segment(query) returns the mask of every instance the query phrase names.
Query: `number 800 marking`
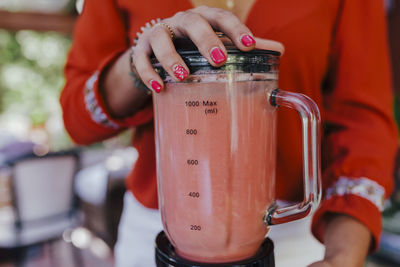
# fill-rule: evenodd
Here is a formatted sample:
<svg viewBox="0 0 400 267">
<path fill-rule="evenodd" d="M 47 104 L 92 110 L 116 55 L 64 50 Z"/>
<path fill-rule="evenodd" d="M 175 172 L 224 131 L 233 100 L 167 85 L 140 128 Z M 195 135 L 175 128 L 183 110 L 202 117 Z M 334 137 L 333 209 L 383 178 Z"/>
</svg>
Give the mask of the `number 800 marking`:
<svg viewBox="0 0 400 267">
<path fill-rule="evenodd" d="M 189 135 L 196 135 L 197 133 L 197 129 L 186 129 L 186 134 Z"/>
</svg>

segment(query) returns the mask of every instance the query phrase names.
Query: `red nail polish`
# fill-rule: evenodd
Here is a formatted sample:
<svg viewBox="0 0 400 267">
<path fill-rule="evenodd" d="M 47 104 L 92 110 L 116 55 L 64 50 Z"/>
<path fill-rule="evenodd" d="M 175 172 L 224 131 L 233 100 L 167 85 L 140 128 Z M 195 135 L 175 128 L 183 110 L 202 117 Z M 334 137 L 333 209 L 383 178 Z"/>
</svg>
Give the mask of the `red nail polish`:
<svg viewBox="0 0 400 267">
<path fill-rule="evenodd" d="M 159 93 L 161 91 L 162 87 L 157 81 L 153 80 L 151 80 L 150 83 L 151 86 L 155 92 Z"/>
<path fill-rule="evenodd" d="M 182 81 L 183 80 L 188 76 L 188 71 L 182 66 L 178 64 L 177 64 L 173 66 L 173 72 L 176 77 L 180 80 Z"/>
<path fill-rule="evenodd" d="M 226 56 L 222 50 L 218 47 L 213 47 L 215 48 L 211 49 L 210 55 L 213 61 L 217 64 L 219 64 L 225 61 L 226 60 Z"/>
<path fill-rule="evenodd" d="M 248 47 L 254 44 L 255 42 L 255 40 L 250 35 L 246 34 L 245 34 L 241 36 L 240 39 L 240 40 L 244 46 L 245 45 L 247 47 Z"/>
</svg>

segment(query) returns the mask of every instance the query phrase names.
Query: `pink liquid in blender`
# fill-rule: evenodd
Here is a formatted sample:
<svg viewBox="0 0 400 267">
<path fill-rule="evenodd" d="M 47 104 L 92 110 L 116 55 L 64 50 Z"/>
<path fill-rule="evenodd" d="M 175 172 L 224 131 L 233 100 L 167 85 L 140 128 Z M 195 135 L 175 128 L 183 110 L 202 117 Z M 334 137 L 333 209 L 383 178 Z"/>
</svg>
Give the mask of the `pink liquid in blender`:
<svg viewBox="0 0 400 267">
<path fill-rule="evenodd" d="M 268 95 L 277 83 L 264 81 L 229 83 L 223 82 L 195 83 L 191 84 L 177 83 L 168 84 L 166 90 L 154 97 L 156 129 L 157 157 L 157 169 L 160 205 L 165 232 L 179 255 L 192 261 L 214 263 L 237 261 L 251 257 L 257 252 L 268 231 L 263 222 L 265 211 L 274 202 L 275 180 L 275 155 L 276 149 L 274 108 L 267 101 Z"/>
</svg>

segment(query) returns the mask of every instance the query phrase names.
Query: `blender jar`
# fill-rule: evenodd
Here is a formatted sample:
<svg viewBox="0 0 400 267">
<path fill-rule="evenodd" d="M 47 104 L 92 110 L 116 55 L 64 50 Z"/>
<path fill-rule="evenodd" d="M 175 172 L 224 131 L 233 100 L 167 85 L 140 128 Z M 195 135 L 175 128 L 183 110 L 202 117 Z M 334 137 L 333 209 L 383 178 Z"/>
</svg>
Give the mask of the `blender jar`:
<svg viewBox="0 0 400 267">
<path fill-rule="evenodd" d="M 316 104 L 304 95 L 286 92 L 278 89 L 279 52 L 264 50 L 254 50 L 250 52 L 243 52 L 235 48 L 229 40 L 224 39 L 228 52 L 228 59 L 224 66 L 217 68 L 211 66 L 190 41 L 178 40 L 177 50 L 188 66 L 191 74 L 184 82 L 177 82 L 165 72 L 157 61 L 153 58 L 153 65 L 165 82 L 165 89 L 160 94 L 153 94 L 156 150 L 156 160 L 159 204 L 165 233 L 180 257 L 196 262 L 217 263 L 237 261 L 248 258 L 255 254 L 269 231 L 269 226 L 302 218 L 318 205 L 320 198 L 320 176 L 319 113 Z M 287 207 L 277 207 L 275 200 L 275 184 L 277 139 L 276 128 L 276 110 L 279 105 L 297 109 L 303 123 L 304 201 Z"/>
</svg>

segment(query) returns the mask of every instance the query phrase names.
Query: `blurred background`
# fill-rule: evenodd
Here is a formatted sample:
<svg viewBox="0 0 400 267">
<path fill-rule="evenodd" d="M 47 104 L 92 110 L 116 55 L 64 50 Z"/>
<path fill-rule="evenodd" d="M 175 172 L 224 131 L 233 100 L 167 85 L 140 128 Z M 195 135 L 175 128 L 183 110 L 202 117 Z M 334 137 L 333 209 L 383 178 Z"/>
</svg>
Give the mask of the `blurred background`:
<svg viewBox="0 0 400 267">
<path fill-rule="evenodd" d="M 137 154 L 133 148 L 129 148 L 129 132 L 106 142 L 83 148 L 75 147 L 64 130 L 59 102 L 59 95 L 64 83 L 63 69 L 68 51 L 71 44 L 73 27 L 83 1 L 67 0 L 0 0 L 0 266 L 113 266 L 112 249 L 116 241 L 117 227 L 122 207 L 122 197 L 125 191 L 124 178 L 135 162 Z"/>
<path fill-rule="evenodd" d="M 82 0 L 0 0 L 0 267 L 7 266 L 113 266 L 112 250 L 116 240 L 117 228 L 122 208 L 122 198 L 125 190 L 124 178 L 135 163 L 137 152 L 129 146 L 129 132 L 110 140 L 88 147 L 75 147 L 64 130 L 59 102 L 59 95 L 64 83 L 63 68 L 71 42 L 74 23 L 83 4 Z M 394 175 L 397 187 L 384 212 L 384 231 L 379 251 L 368 259 L 366 266 L 400 266 L 400 175 L 398 167 Z M 392 54 L 393 70 L 396 96 L 400 96 L 400 0 L 387 1 L 388 30 Z M 400 103 L 397 97 L 394 104 L 396 119 L 400 123 Z"/>
</svg>

